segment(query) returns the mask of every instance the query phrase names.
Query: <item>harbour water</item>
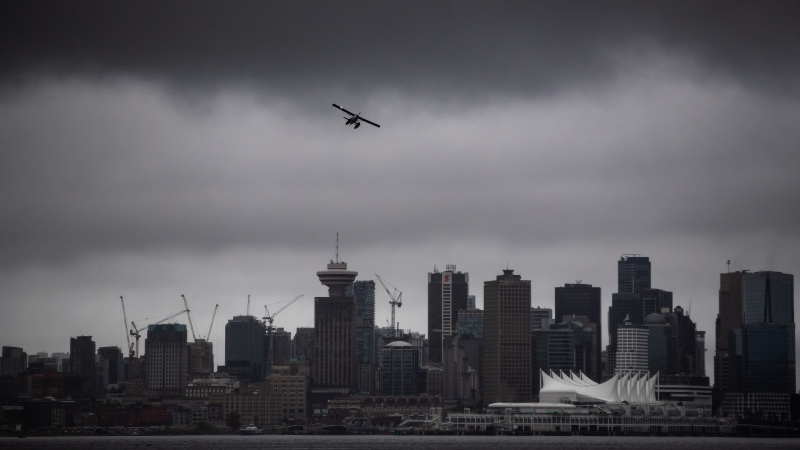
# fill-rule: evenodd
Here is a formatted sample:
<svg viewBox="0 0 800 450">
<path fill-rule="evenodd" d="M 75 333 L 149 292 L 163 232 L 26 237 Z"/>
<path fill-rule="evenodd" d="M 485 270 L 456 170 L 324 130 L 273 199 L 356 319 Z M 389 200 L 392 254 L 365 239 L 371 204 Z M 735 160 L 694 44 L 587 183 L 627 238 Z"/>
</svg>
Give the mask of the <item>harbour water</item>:
<svg viewBox="0 0 800 450">
<path fill-rule="evenodd" d="M 800 448 L 800 439 L 781 438 L 707 437 L 610 437 L 586 436 L 404 436 L 382 435 L 360 436 L 318 436 L 302 435 L 296 436 L 274 435 L 244 436 L 227 435 L 223 436 L 142 436 L 54 437 L 0 438 L 0 449 L 38 449 L 69 450 L 102 449 L 124 450 L 131 449 L 209 450 L 264 449 L 297 450 L 350 449 L 407 450 L 432 450 L 436 449 L 457 450 L 495 450 L 516 449 L 537 450 L 541 449 L 576 450 L 606 449 L 611 450 L 684 450 L 746 450 L 767 448 L 771 450 L 795 449 Z"/>
</svg>

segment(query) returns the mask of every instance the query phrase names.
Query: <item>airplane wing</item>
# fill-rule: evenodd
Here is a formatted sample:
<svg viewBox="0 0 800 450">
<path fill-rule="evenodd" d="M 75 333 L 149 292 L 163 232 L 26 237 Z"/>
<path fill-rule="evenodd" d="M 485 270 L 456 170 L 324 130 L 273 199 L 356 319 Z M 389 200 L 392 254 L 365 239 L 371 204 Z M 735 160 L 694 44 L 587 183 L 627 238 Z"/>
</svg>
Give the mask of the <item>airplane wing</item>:
<svg viewBox="0 0 800 450">
<path fill-rule="evenodd" d="M 355 114 L 343 108 L 336 104 L 333 104 L 331 105 L 343 111 L 351 116 L 354 116 Z"/>
<path fill-rule="evenodd" d="M 368 120 L 363 118 L 364 117 L 359 117 L 360 120 L 364 122 L 368 123 L 376 127 L 380 128 L 380 125 L 377 124 Z"/>
</svg>

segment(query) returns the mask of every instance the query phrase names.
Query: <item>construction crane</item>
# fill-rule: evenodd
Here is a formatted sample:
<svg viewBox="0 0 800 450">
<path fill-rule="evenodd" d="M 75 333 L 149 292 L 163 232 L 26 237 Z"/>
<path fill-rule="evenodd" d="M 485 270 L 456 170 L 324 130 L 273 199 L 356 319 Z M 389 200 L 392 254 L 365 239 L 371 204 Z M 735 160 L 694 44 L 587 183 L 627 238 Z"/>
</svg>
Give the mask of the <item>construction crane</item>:
<svg viewBox="0 0 800 450">
<path fill-rule="evenodd" d="M 132 329 L 130 330 L 130 335 L 135 337 L 135 357 L 138 358 L 139 356 L 139 340 L 141 336 L 140 332 L 146 328 L 138 328 L 132 320 L 131 322 Z M 188 313 L 188 310 L 182 310 L 166 317 L 154 323 L 154 325 L 160 324 L 180 315 L 184 313 Z"/>
<path fill-rule="evenodd" d="M 272 332 L 273 334 L 273 328 L 272 326 L 275 316 L 284 310 L 289 306 L 299 299 L 305 295 L 302 294 L 297 296 L 287 303 L 276 312 L 270 315 L 267 304 L 265 307 L 266 316 L 262 318 L 269 323 L 268 328 L 269 342 L 268 365 L 268 369 L 270 372 L 273 364 L 273 354 L 274 350 L 273 339 Z"/>
<path fill-rule="evenodd" d="M 383 280 L 378 274 L 374 274 L 382 285 L 391 299 L 389 303 L 391 304 L 391 317 L 392 337 L 395 337 L 396 333 L 395 311 L 395 307 L 402 307 L 402 292 L 393 287 L 394 292 L 391 292 L 389 288 L 388 283 Z"/>
<path fill-rule="evenodd" d="M 183 300 L 189 323 L 192 334 L 193 339 L 196 343 L 197 339 L 195 333 L 191 316 L 190 311 L 186 297 L 182 294 L 181 296 Z"/>
<path fill-rule="evenodd" d="M 210 335 L 211 331 L 217 311 L 219 305 L 217 304 L 216 303 L 214 310 L 208 330 L 206 337 L 206 341 L 210 341 Z"/>
<path fill-rule="evenodd" d="M 122 305 L 124 324 L 125 333 L 127 342 L 127 347 L 130 359 L 134 357 L 134 350 L 131 344 L 130 339 L 131 334 L 129 332 L 127 325 L 128 322 L 124 302 L 123 296 L 120 296 L 121 303 Z"/>
</svg>

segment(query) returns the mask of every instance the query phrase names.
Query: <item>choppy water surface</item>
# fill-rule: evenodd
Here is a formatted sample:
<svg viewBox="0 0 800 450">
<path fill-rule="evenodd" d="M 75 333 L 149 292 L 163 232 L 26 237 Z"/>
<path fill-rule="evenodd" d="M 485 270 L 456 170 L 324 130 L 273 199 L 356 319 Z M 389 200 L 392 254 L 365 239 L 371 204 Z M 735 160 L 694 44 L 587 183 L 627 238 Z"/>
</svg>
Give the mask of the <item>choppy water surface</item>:
<svg viewBox="0 0 800 450">
<path fill-rule="evenodd" d="M 272 448 L 282 450 L 345 449 L 414 450 L 443 449 L 487 450 L 526 449 L 590 450 L 595 449 L 632 450 L 636 449 L 659 450 L 693 449 L 700 450 L 745 450 L 767 448 L 771 450 L 800 449 L 800 439 L 729 438 L 693 437 L 611 437 L 553 436 L 394 436 L 390 435 L 366 436 L 297 436 L 263 435 L 259 436 L 138 436 L 56 437 L 0 438 L 0 448 L 27 449 L 56 449 L 60 450 L 107 449 L 120 450 L 133 449 L 208 450 L 263 449 Z"/>
</svg>

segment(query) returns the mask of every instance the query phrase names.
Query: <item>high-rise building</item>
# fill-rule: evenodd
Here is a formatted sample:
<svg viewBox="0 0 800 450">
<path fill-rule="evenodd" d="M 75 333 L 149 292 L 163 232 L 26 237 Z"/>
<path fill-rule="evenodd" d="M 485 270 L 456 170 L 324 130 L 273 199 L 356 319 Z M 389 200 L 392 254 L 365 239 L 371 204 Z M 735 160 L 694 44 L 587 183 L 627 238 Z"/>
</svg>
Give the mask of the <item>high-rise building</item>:
<svg viewBox="0 0 800 450">
<path fill-rule="evenodd" d="M 634 294 L 646 289 L 651 289 L 651 265 L 649 257 L 633 254 L 621 255 L 618 264 L 618 286 L 617 293 L 624 294 L 630 293 Z"/>
<path fill-rule="evenodd" d="M 346 289 L 356 278 L 358 272 L 347 270 L 347 263 L 338 260 L 338 249 L 337 260 L 329 263 L 326 270 L 317 272 L 320 282 L 329 288 L 329 297 L 315 297 L 314 327 L 315 331 L 315 352 L 312 365 L 312 385 L 316 388 L 324 388 L 329 393 L 337 390 L 342 393 L 352 393 L 356 391 L 358 379 L 357 352 L 357 327 L 356 302 L 353 296 L 346 296 Z"/>
<path fill-rule="evenodd" d="M 532 399 L 531 372 L 531 329 L 530 325 L 531 295 L 531 280 L 522 280 L 521 275 L 515 275 L 512 269 L 503 269 L 503 275 L 496 276 L 496 280 L 484 282 L 484 351 L 483 355 L 484 383 L 484 399 L 487 404 L 497 402 L 526 402 Z"/>
<path fill-rule="evenodd" d="M 705 377 L 706 375 L 705 354 L 706 356 L 705 337 L 706 331 L 699 331 L 699 329 L 696 333 L 695 345 L 696 365 L 696 371 L 699 376 Z"/>
<path fill-rule="evenodd" d="M 716 321 L 716 339 L 714 361 L 714 374 L 715 386 L 725 391 L 729 389 L 730 373 L 730 361 L 732 344 L 729 340 L 732 331 L 742 327 L 742 277 L 746 272 L 738 271 L 720 274 L 720 287 L 718 293 L 718 315 Z"/>
<path fill-rule="evenodd" d="M 554 323 L 553 314 L 553 310 L 550 308 L 537 307 L 531 307 L 531 331 L 545 330 L 549 329 L 550 325 Z"/>
<path fill-rule="evenodd" d="M 314 327 L 298 327 L 293 340 L 293 350 L 294 358 L 301 360 L 310 360 L 313 358 L 314 348 Z"/>
<path fill-rule="evenodd" d="M 23 373 L 26 369 L 28 357 L 21 347 L 2 346 L 2 355 L 0 358 L 0 375 L 6 375 L 15 376 L 20 373 Z"/>
<path fill-rule="evenodd" d="M 593 380 L 600 380 L 600 366 L 602 347 L 600 340 L 602 339 L 601 292 L 600 287 L 594 287 L 590 284 L 574 283 L 568 283 L 561 287 L 555 287 L 555 323 L 560 323 L 572 320 L 566 316 L 585 316 L 596 328 L 597 341 L 592 346 L 596 354 L 590 359 L 594 362 L 591 371 L 586 370 L 586 374 Z"/>
<path fill-rule="evenodd" d="M 428 362 L 438 363 L 442 362 L 443 336 L 452 336 L 457 329 L 458 319 L 458 311 L 468 309 L 469 274 L 456 271 L 456 265 L 448 264 L 444 272 L 438 272 L 434 268 L 434 272 L 428 274 L 428 333 L 429 345 Z"/>
<path fill-rule="evenodd" d="M 614 368 L 616 373 L 634 372 L 641 373 L 649 372 L 649 331 L 647 327 L 641 325 L 637 325 L 628 320 L 621 326 L 617 328 L 617 348 L 615 366 Z"/>
<path fill-rule="evenodd" d="M 70 338 L 70 373 L 81 375 L 84 379 L 84 388 L 82 394 L 89 395 L 95 392 L 96 388 L 96 365 L 95 361 L 96 349 L 95 343 L 92 339 L 92 336 L 79 336 L 75 338 Z"/>
<path fill-rule="evenodd" d="M 148 326 L 145 342 L 146 369 L 146 383 L 150 397 L 181 397 L 184 393 L 184 389 L 188 383 L 188 356 L 187 333 L 186 325 L 180 324 L 155 324 Z"/>
<path fill-rule="evenodd" d="M 419 349 L 406 342 L 398 340 L 388 344 L 382 349 L 381 371 L 381 394 L 387 396 L 414 396 L 423 392 L 425 387 L 425 380 L 424 373 L 420 366 L 420 358 Z"/>
<path fill-rule="evenodd" d="M 790 394 L 795 393 L 795 337 L 793 283 L 793 275 L 771 271 L 747 273 L 742 274 L 742 323 L 740 327 L 732 330 L 729 337 L 730 351 L 730 374 L 728 392 L 753 393 L 771 393 Z"/>
<path fill-rule="evenodd" d="M 358 392 L 364 394 L 374 394 L 374 376 L 376 369 L 374 327 L 375 329 L 375 283 L 372 279 L 363 281 L 356 281 L 348 287 L 346 292 L 348 296 L 354 296 L 356 303 L 356 329 L 358 372 Z"/>
<path fill-rule="evenodd" d="M 115 384 L 125 380 L 124 359 L 123 354 L 120 348 L 116 346 L 98 347 L 97 353 L 108 362 L 108 377 L 107 384 Z"/>
<path fill-rule="evenodd" d="M 267 327 L 265 323 L 250 315 L 235 316 L 227 322 L 225 329 L 225 367 L 224 371 L 242 380 L 258 382 L 263 381 L 266 375 L 265 352 L 265 338 L 267 331 Z"/>
<path fill-rule="evenodd" d="M 483 335 L 484 315 L 484 311 L 479 309 L 471 309 L 467 310 L 460 310 L 458 314 L 459 318 L 459 321 L 457 325 L 457 335 L 466 335 L 468 334 L 477 339 L 481 339 Z"/>
<path fill-rule="evenodd" d="M 209 374 L 214 372 L 214 362 L 213 343 L 208 341 L 205 339 L 196 339 L 195 341 L 188 344 L 189 364 L 189 373 L 194 378 Z"/>
<path fill-rule="evenodd" d="M 273 360 L 269 365 L 271 371 L 271 366 L 284 366 L 288 364 L 292 356 L 292 339 L 291 332 L 283 329 L 285 328 L 273 328 L 272 336 L 273 342 L 272 346 Z M 265 361 L 269 361 L 269 356 L 268 354 L 270 350 L 269 333 L 265 338 Z"/>
<path fill-rule="evenodd" d="M 467 310 L 471 310 L 476 309 L 476 296 L 474 295 L 468 295 L 467 300 Z"/>
</svg>

